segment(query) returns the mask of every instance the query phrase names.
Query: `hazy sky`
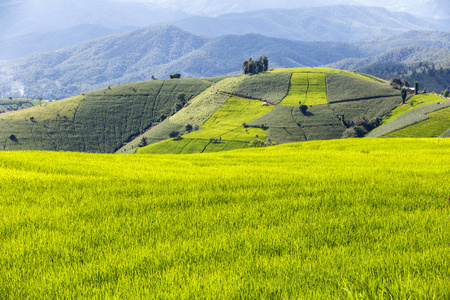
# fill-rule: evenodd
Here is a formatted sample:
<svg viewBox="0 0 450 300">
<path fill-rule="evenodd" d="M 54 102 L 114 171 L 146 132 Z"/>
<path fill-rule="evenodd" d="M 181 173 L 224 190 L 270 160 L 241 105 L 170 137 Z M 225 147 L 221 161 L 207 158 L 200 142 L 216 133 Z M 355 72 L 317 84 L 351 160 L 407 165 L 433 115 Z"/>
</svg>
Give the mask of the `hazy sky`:
<svg viewBox="0 0 450 300">
<path fill-rule="evenodd" d="M 422 16 L 429 16 L 445 18 L 449 18 L 450 6 L 450 0 L 379 0 L 375 1 L 371 0 L 281 0 L 189 0 L 118 0 L 121 1 L 131 1 L 154 2 L 172 8 L 180 8 L 191 13 L 200 13 L 202 9 L 207 13 L 211 13 L 215 15 L 220 14 L 221 11 L 225 13 L 231 10 L 243 10 L 274 7 L 275 8 L 290 8 L 310 6 L 330 5 L 337 4 L 349 4 L 353 5 L 357 4 L 371 6 L 381 6 L 396 11 L 403 11 Z"/>
</svg>

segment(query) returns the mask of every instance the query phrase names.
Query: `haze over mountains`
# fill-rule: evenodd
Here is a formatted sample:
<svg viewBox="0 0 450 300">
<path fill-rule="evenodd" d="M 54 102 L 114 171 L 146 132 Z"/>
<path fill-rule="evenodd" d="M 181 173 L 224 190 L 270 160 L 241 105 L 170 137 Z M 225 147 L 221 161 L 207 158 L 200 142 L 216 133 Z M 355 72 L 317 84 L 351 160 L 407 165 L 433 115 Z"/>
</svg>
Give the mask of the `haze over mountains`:
<svg viewBox="0 0 450 300">
<path fill-rule="evenodd" d="M 42 97 L 48 99 L 61 98 L 78 94 L 82 92 L 115 84 L 149 80 L 152 75 L 158 78 L 168 78 L 169 74 L 180 72 L 183 77 L 206 77 L 240 73 L 242 62 L 249 57 L 257 58 L 262 55 L 270 57 L 270 67 L 293 67 L 316 66 L 334 63 L 348 58 L 359 59 L 375 55 L 396 47 L 405 47 L 411 44 L 411 35 L 425 48 L 442 45 L 441 58 L 435 58 L 442 60 L 449 57 L 449 50 L 444 47 L 450 43 L 450 34 L 444 33 L 440 35 L 441 44 L 435 43 L 434 36 L 428 32 L 415 32 L 411 34 L 403 34 L 397 36 L 394 43 L 389 39 L 372 39 L 367 43 L 306 42 L 274 38 L 255 34 L 241 35 L 229 35 L 216 38 L 210 38 L 191 33 L 174 26 L 160 26 L 147 28 L 86 42 L 54 52 L 32 55 L 18 60 L 0 63 L 0 88 L 5 96 L 25 96 Z M 371 43 L 377 47 L 370 47 Z"/>
<path fill-rule="evenodd" d="M 269 56 L 271 67 L 294 67 L 327 65 L 364 68 L 368 65 L 394 57 L 397 62 L 407 62 L 427 58 L 446 63 L 449 59 L 449 34 L 443 31 L 446 27 L 430 17 L 426 20 L 405 12 L 394 12 L 385 8 L 342 5 L 336 3 L 359 4 L 365 1 L 315 1 L 314 5 L 334 4 L 330 6 L 294 8 L 308 5 L 307 1 L 250 1 L 232 0 L 223 2 L 197 0 L 185 2 L 164 1 L 110 0 L 79 1 L 35 0 L 0 0 L 0 15 L 3 25 L 0 29 L 0 60 L 10 59 L 0 63 L 0 90 L 3 96 L 22 96 L 52 98 L 61 98 L 96 88 L 135 81 L 149 80 L 152 75 L 162 79 L 178 71 L 184 77 L 216 76 L 239 73 L 242 62 L 249 57 Z M 404 1 L 396 1 L 394 5 L 388 1 L 381 1 L 380 5 L 406 10 L 411 6 L 420 7 L 419 3 L 413 2 L 400 8 Z M 440 1 L 428 1 L 429 9 L 425 11 L 431 16 L 437 17 L 435 6 Z M 51 52 L 31 55 L 20 59 L 12 60 L 30 53 L 47 52 Z M 142 27 L 154 24 L 176 24 L 153 27 Z M 447 3 L 441 3 L 441 9 L 447 7 Z M 404 55 L 392 55 L 388 52 Z"/>
<path fill-rule="evenodd" d="M 378 35 L 386 35 L 409 30 L 448 30 L 450 23 L 444 19 L 434 19 L 449 6 L 446 1 L 394 1 L 381 0 L 376 3 L 384 8 L 355 7 L 339 8 L 336 4 L 357 5 L 374 5 L 368 1 L 362 0 L 322 1 L 244 1 L 240 0 L 218 1 L 195 0 L 191 1 L 155 0 L 151 1 L 143 0 L 69 0 L 65 1 L 51 0 L 0 0 L 0 19 L 2 23 L 0 30 L 0 60 L 15 59 L 31 53 L 56 50 L 79 42 L 156 24 L 175 24 L 189 31 L 210 36 L 218 36 L 226 34 L 234 34 L 257 33 L 270 36 L 307 41 L 314 40 L 328 40 L 337 41 L 367 38 L 367 34 Z M 305 6 L 333 5 L 327 8 L 305 8 Z M 413 17 L 410 13 L 423 16 L 423 20 Z M 393 11 L 403 11 L 409 14 L 401 14 Z"/>
<path fill-rule="evenodd" d="M 275 37 L 306 41 L 345 41 L 365 39 L 375 36 L 384 36 L 412 30 L 439 30 L 443 28 L 407 13 L 392 12 L 384 8 L 376 7 L 333 5 L 334 6 L 315 7 L 292 9 L 270 9 L 241 13 L 227 14 L 212 18 L 208 17 L 193 17 L 172 23 L 186 30 L 196 33 L 215 37 L 230 34 L 240 34 L 255 33 Z"/>
</svg>

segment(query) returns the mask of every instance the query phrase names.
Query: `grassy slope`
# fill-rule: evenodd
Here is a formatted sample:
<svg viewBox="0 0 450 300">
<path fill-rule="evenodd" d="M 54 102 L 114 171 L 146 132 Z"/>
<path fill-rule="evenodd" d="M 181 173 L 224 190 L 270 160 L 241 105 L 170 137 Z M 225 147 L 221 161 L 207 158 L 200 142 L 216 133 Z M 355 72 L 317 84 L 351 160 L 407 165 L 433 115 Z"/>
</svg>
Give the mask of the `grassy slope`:
<svg viewBox="0 0 450 300">
<path fill-rule="evenodd" d="M 306 142 L 262 149 L 198 155 L 155 155 L 121 156 L 72 153 L 0 152 L 0 207 L 2 214 L 0 221 L 0 299 L 109 298 L 152 298 L 189 299 L 199 297 L 214 299 L 245 298 L 348 299 L 350 294 L 373 299 L 444 298 L 450 294 L 450 245 L 448 240 L 449 210 L 444 207 L 450 192 L 445 180 L 450 177 L 450 140 L 422 139 L 353 139 L 349 140 Z"/>
<path fill-rule="evenodd" d="M 183 79 L 179 80 L 163 80 L 129 84 L 121 86 L 116 86 L 83 94 L 78 96 L 39 107 L 8 114 L 1 117 L 0 138 L 3 150 L 12 150 L 35 149 L 98 152 L 113 152 L 135 136 L 146 131 L 151 125 L 159 119 L 161 113 L 169 111 L 177 101 L 177 94 L 184 91 L 187 99 L 194 97 L 210 86 L 210 82 L 200 79 Z M 14 135 L 19 139 L 15 142 L 9 139 L 10 135 Z"/>
<path fill-rule="evenodd" d="M 409 98 L 405 105 L 398 106 L 397 108 L 393 110 L 384 117 L 382 121 L 382 125 L 386 124 L 404 114 L 415 109 L 434 103 L 446 100 L 434 94 L 428 93 L 415 95 L 413 97 Z"/>
<path fill-rule="evenodd" d="M 139 149 L 138 153 L 142 154 L 147 153 L 190 153 L 215 152 L 225 150 L 230 150 L 247 147 L 247 143 L 252 140 L 259 138 L 264 141 L 266 134 L 265 129 L 249 128 L 245 129 L 242 125 L 242 123 L 254 120 L 272 110 L 272 106 L 263 106 L 262 101 L 231 97 L 227 102 L 210 117 L 208 121 L 203 124 L 203 129 L 194 132 L 183 136 L 182 140 L 175 140 L 171 139 Z M 211 143 L 212 138 L 221 140 Z"/>
<path fill-rule="evenodd" d="M 314 105 L 327 104 L 327 95 L 325 79 L 326 74 L 322 73 L 307 73 L 293 72 L 291 79 L 291 83 L 288 95 L 283 100 L 281 103 L 283 105 L 287 105 L 298 106 L 300 101 L 305 105 Z"/>
<path fill-rule="evenodd" d="M 341 124 L 336 115 L 344 115 L 347 121 L 356 118 L 365 117 L 369 120 L 376 117 L 381 117 L 396 107 L 401 100 L 397 91 L 393 90 L 386 82 L 363 75 L 351 72 L 322 68 L 302 68 L 300 69 L 284 69 L 271 71 L 275 73 L 284 72 L 292 72 L 291 83 L 288 95 L 281 103 L 284 107 L 277 106 L 273 111 L 249 124 L 253 126 L 264 124 L 269 127 L 267 138 L 278 144 L 296 141 L 337 139 L 341 137 L 346 128 Z M 299 112 L 298 101 L 309 105 L 308 112 L 304 115 Z M 313 86 L 312 93 L 313 97 L 309 97 L 310 86 Z"/>
<path fill-rule="evenodd" d="M 434 112 L 445 108 L 450 107 L 450 101 L 442 101 L 436 103 L 436 102 L 422 106 L 416 108 L 398 116 L 397 118 L 387 123 L 382 126 L 377 128 L 368 134 L 367 137 L 375 138 L 384 136 L 407 127 L 424 121 L 431 118 L 427 115 Z M 422 132 L 419 136 L 426 136 L 427 132 Z M 423 129 L 426 130 L 426 128 Z"/>
<path fill-rule="evenodd" d="M 432 113 L 428 114 L 429 119 L 423 121 L 399 130 L 386 135 L 385 137 L 413 137 L 417 138 L 430 137 L 438 137 L 450 129 L 450 108 L 445 108 Z"/>
<path fill-rule="evenodd" d="M 235 96 L 245 97 L 249 97 L 253 99 L 257 99 L 269 102 L 273 104 L 278 104 L 285 98 L 288 93 L 290 83 L 291 73 L 280 72 L 282 73 L 267 73 L 255 75 L 247 76 L 243 76 L 244 79 L 234 92 Z"/>
<path fill-rule="evenodd" d="M 400 92 L 390 87 L 388 83 L 382 83 L 339 73 L 329 73 L 326 79 L 328 103 L 360 100 L 369 99 L 382 97 L 399 96 Z"/>
</svg>

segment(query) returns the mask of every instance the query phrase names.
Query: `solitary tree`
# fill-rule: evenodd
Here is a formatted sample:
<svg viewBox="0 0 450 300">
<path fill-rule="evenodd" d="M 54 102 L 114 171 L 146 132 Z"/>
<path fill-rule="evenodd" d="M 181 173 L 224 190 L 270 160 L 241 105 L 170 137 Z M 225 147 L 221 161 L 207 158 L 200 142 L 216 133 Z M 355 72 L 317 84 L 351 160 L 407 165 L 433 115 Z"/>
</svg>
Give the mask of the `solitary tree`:
<svg viewBox="0 0 450 300">
<path fill-rule="evenodd" d="M 187 126 L 186 124 L 185 130 L 189 132 L 191 132 L 193 129 L 192 125 L 188 124 Z"/>
<path fill-rule="evenodd" d="M 299 107 L 300 110 L 303 115 L 305 115 L 307 111 L 308 107 L 309 106 L 305 105 L 301 104 Z"/>
<path fill-rule="evenodd" d="M 414 87 L 415 95 L 419 94 L 418 93 L 419 88 L 419 84 L 416 80 L 414 83 Z"/>
<path fill-rule="evenodd" d="M 174 139 L 178 137 L 179 136 L 179 132 L 177 131 L 171 131 L 173 132 L 169 133 L 169 137 L 171 138 L 175 138 Z"/>
<path fill-rule="evenodd" d="M 405 104 L 405 102 L 407 95 L 407 90 L 404 86 L 401 90 L 401 95 L 403 104 Z"/>
<path fill-rule="evenodd" d="M 144 147 L 148 145 L 148 142 L 146 137 L 142 137 L 142 138 L 138 146 L 140 147 Z"/>
<path fill-rule="evenodd" d="M 443 92 L 443 96 L 446 98 L 449 97 L 450 92 L 449 89 L 447 89 Z"/>
</svg>

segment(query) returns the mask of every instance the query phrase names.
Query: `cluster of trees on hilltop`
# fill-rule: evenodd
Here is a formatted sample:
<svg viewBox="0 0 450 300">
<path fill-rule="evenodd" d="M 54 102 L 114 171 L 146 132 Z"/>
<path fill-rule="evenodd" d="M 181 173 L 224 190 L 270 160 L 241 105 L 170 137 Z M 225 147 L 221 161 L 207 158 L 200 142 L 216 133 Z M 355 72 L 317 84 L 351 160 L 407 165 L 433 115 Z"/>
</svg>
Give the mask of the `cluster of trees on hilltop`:
<svg viewBox="0 0 450 300">
<path fill-rule="evenodd" d="M 249 60 L 244 61 L 243 66 L 242 66 L 244 74 L 256 74 L 264 72 L 268 70 L 269 61 L 267 57 L 260 57 L 258 61 L 254 61 L 251 57 Z"/>
</svg>

